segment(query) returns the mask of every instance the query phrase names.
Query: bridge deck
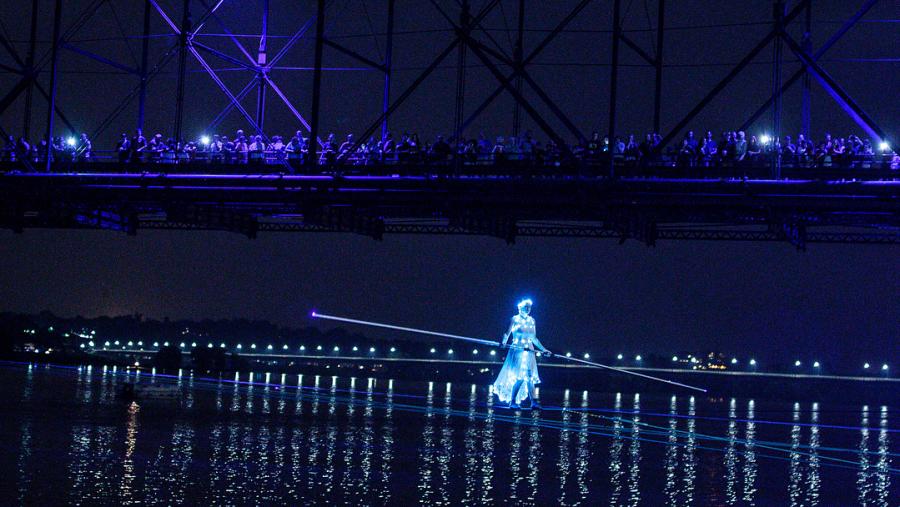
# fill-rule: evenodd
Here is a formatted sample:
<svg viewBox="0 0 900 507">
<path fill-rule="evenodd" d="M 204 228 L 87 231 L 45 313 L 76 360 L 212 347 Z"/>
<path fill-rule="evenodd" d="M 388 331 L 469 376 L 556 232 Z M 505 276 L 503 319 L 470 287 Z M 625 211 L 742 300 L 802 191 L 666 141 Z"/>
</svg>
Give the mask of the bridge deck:
<svg viewBox="0 0 900 507">
<path fill-rule="evenodd" d="M 517 236 L 565 236 L 634 238 L 652 245 L 658 239 L 788 240 L 800 248 L 811 242 L 900 243 L 900 180 L 869 180 L 622 177 L 614 178 L 549 175 L 511 176 L 336 175 L 115 173 L 10 173 L 0 174 L 0 226 L 18 231 L 31 227 L 116 229 L 133 233 L 140 229 L 198 229 L 231 230 L 253 237 L 259 231 L 354 232 L 377 237 L 391 233 L 448 234 L 484 234 L 514 241 Z"/>
</svg>

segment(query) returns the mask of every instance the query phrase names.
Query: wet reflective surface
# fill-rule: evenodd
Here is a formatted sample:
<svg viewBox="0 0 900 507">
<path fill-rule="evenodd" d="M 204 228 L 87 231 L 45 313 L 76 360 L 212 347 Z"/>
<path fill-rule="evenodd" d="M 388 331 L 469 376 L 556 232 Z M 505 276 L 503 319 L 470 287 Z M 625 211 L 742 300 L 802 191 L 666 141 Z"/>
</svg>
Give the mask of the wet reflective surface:
<svg viewBox="0 0 900 507">
<path fill-rule="evenodd" d="M 543 390 L 544 411 L 510 411 L 495 404 L 485 386 L 444 382 L 404 383 L 382 379 L 325 377 L 242 372 L 222 379 L 139 374 L 139 385 L 174 386 L 156 396 L 123 401 L 118 395 L 128 377 L 110 368 L 67 368 L 0 365 L 2 397 L 0 500 L 3 504 L 207 504 L 324 503 L 340 505 L 425 503 L 432 505 L 499 503 L 578 505 L 900 505 L 896 407 L 702 397 Z"/>
</svg>

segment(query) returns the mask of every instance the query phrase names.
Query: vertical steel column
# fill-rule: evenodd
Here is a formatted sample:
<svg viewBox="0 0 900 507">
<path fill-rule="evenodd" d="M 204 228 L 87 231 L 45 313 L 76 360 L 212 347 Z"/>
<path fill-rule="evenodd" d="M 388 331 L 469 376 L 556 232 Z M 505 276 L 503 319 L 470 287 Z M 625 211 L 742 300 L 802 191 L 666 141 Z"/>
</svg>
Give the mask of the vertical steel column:
<svg viewBox="0 0 900 507">
<path fill-rule="evenodd" d="M 783 0 L 775 0 L 774 5 L 774 28 L 775 36 L 773 42 L 774 49 L 773 68 L 773 94 L 774 98 L 773 117 L 773 127 L 772 142 L 774 147 L 776 143 L 780 143 L 781 137 L 782 109 L 782 95 L 781 91 L 782 83 L 782 69 L 785 4 Z M 781 158 L 778 152 L 773 149 L 773 178 L 779 178 L 781 173 Z"/>
<path fill-rule="evenodd" d="M 655 68 L 655 74 L 654 115 L 653 124 L 654 132 L 659 133 L 661 124 L 662 84 L 663 61 L 665 18 L 665 0 L 658 0 L 657 40 L 656 43 Z"/>
<path fill-rule="evenodd" d="M 457 84 L 455 100 L 454 142 L 457 143 L 454 147 L 454 155 L 456 152 L 456 147 L 461 140 L 465 95 L 465 79 L 466 75 L 465 68 L 466 60 L 467 44 L 464 43 L 459 45 L 458 49 L 457 72 Z M 470 20 L 469 1 L 463 0 L 461 5 L 460 20 L 460 25 L 461 33 L 458 37 L 468 37 Z M 456 162 L 461 162 L 458 156 Z"/>
<path fill-rule="evenodd" d="M 37 24 L 39 7 L 38 0 L 32 0 L 32 5 L 29 46 L 24 69 L 28 74 L 29 78 L 28 84 L 25 90 L 25 106 L 24 115 L 23 136 L 27 139 L 30 135 L 30 128 L 32 116 L 32 106 L 34 82 L 34 58 L 37 35 Z"/>
<path fill-rule="evenodd" d="M 517 39 L 514 51 L 514 61 L 516 66 L 516 70 L 521 69 L 522 65 L 523 53 L 524 14 L 525 4 L 525 0 L 519 0 L 518 24 Z M 520 131 L 520 121 L 521 107 L 517 100 L 515 103 L 513 133 L 518 138 Z M 521 96 L 522 90 L 522 73 L 518 72 L 516 76 L 515 85 L 517 91 Z"/>
<path fill-rule="evenodd" d="M 811 114 L 810 105 L 810 77 L 809 73 L 804 71 L 802 79 L 801 120 L 801 132 L 808 138 L 810 131 L 810 118 Z M 801 43 L 804 50 L 807 54 L 812 54 L 811 25 L 811 0 L 806 4 L 805 17 L 805 27 Z"/>
<path fill-rule="evenodd" d="M 621 37 L 621 25 L 620 20 L 621 0 L 614 0 L 613 19 L 612 51 L 611 60 L 610 93 L 608 134 L 609 140 L 608 150 L 609 166 L 609 176 L 614 178 L 615 174 L 613 151 L 615 144 L 616 104 L 617 84 L 619 57 L 619 44 Z"/>
<path fill-rule="evenodd" d="M 176 113 L 174 133 L 175 143 L 181 142 L 182 138 L 183 116 L 183 110 L 186 69 L 186 59 L 191 29 L 190 0 L 183 0 L 183 15 L 181 27 L 179 55 L 176 98 Z"/>
<path fill-rule="evenodd" d="M 320 118 L 320 109 L 322 66 L 322 61 L 324 38 L 324 26 L 325 0 L 317 0 L 316 31 L 312 99 L 311 124 L 307 163 L 315 165 L 318 161 L 317 155 L 318 147 L 318 137 Z"/>
<path fill-rule="evenodd" d="M 383 118 L 382 121 L 382 141 L 386 137 L 388 130 L 389 113 L 392 66 L 393 32 L 394 32 L 394 14 L 395 0 L 388 0 L 388 9 L 386 50 L 384 61 L 384 85 L 382 109 Z"/>
<path fill-rule="evenodd" d="M 51 54 L 51 71 L 46 131 L 46 138 L 52 141 L 54 115 L 55 115 L 58 74 L 58 53 L 60 42 L 62 0 L 55 0 L 53 34 Z M 46 171 L 50 171 L 51 166 L 52 152 L 51 147 L 53 142 L 48 142 L 47 147 L 45 166 Z"/>
<path fill-rule="evenodd" d="M 145 0 L 145 5 L 143 23 L 143 33 L 141 58 L 140 77 L 139 94 L 137 128 L 142 130 L 144 125 L 148 74 L 148 64 L 151 10 L 152 6 L 150 0 Z"/>
<path fill-rule="evenodd" d="M 267 30 L 269 11 L 269 0 L 263 0 L 262 13 L 262 28 L 260 41 L 257 58 L 257 63 L 258 75 L 257 77 L 258 85 L 256 119 L 257 129 L 257 135 L 263 135 L 265 118 L 266 85 L 267 83 L 266 72 L 267 54 L 266 56 L 267 34 Z"/>
</svg>

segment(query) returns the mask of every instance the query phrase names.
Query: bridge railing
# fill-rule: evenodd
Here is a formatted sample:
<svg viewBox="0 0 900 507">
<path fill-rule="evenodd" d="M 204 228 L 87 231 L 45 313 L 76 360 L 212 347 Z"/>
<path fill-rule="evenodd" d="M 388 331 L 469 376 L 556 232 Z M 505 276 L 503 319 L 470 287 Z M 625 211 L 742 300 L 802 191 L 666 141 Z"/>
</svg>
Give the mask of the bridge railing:
<svg viewBox="0 0 900 507">
<path fill-rule="evenodd" d="M 612 164 L 605 154 L 592 155 L 584 154 L 567 158 L 558 155 L 470 153 L 455 155 L 438 155 L 431 153 L 395 153 L 385 156 L 360 153 L 342 158 L 332 153 L 323 153 L 313 165 L 305 153 L 291 153 L 271 151 L 250 153 L 176 152 L 153 152 L 124 157 L 115 151 L 94 151 L 87 157 L 73 157 L 66 154 L 59 155 L 50 165 L 51 172 L 72 173 L 110 172 L 115 173 L 163 172 L 172 173 L 261 174 L 289 173 L 296 174 L 391 175 L 397 174 L 414 176 L 441 175 L 484 177 L 552 177 L 569 176 L 608 177 L 611 166 L 616 176 L 623 177 L 769 179 L 773 177 L 775 161 L 772 156 L 758 156 L 739 161 L 723 159 L 682 158 L 675 154 L 666 154 L 644 159 L 615 155 Z M 780 161 L 780 177 L 787 179 L 827 179 L 900 180 L 900 156 L 892 154 L 813 157 L 783 156 Z M 14 171 L 27 172 L 44 170 L 46 160 L 40 156 L 29 156 L 23 160 L 11 152 L 0 152 L 0 172 Z"/>
</svg>

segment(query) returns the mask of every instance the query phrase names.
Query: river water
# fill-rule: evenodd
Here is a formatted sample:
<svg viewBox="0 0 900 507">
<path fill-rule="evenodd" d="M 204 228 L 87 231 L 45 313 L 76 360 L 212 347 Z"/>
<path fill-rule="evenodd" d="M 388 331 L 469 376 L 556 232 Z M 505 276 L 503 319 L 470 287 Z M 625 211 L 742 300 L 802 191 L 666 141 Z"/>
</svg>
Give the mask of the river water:
<svg viewBox="0 0 900 507">
<path fill-rule="evenodd" d="M 897 407 L 726 398 L 678 394 L 600 393 L 548 388 L 542 390 L 543 410 L 513 411 L 499 407 L 486 386 L 439 381 L 410 383 L 379 379 L 241 372 L 211 379 L 185 371 L 173 377 L 140 372 L 138 384 L 166 386 L 178 396 L 123 399 L 117 393 L 136 376 L 113 368 L 1 364 L 0 373 L 1 398 L 0 504 L 204 504 L 450 505 L 469 504 L 622 505 L 899 505 Z"/>
</svg>

